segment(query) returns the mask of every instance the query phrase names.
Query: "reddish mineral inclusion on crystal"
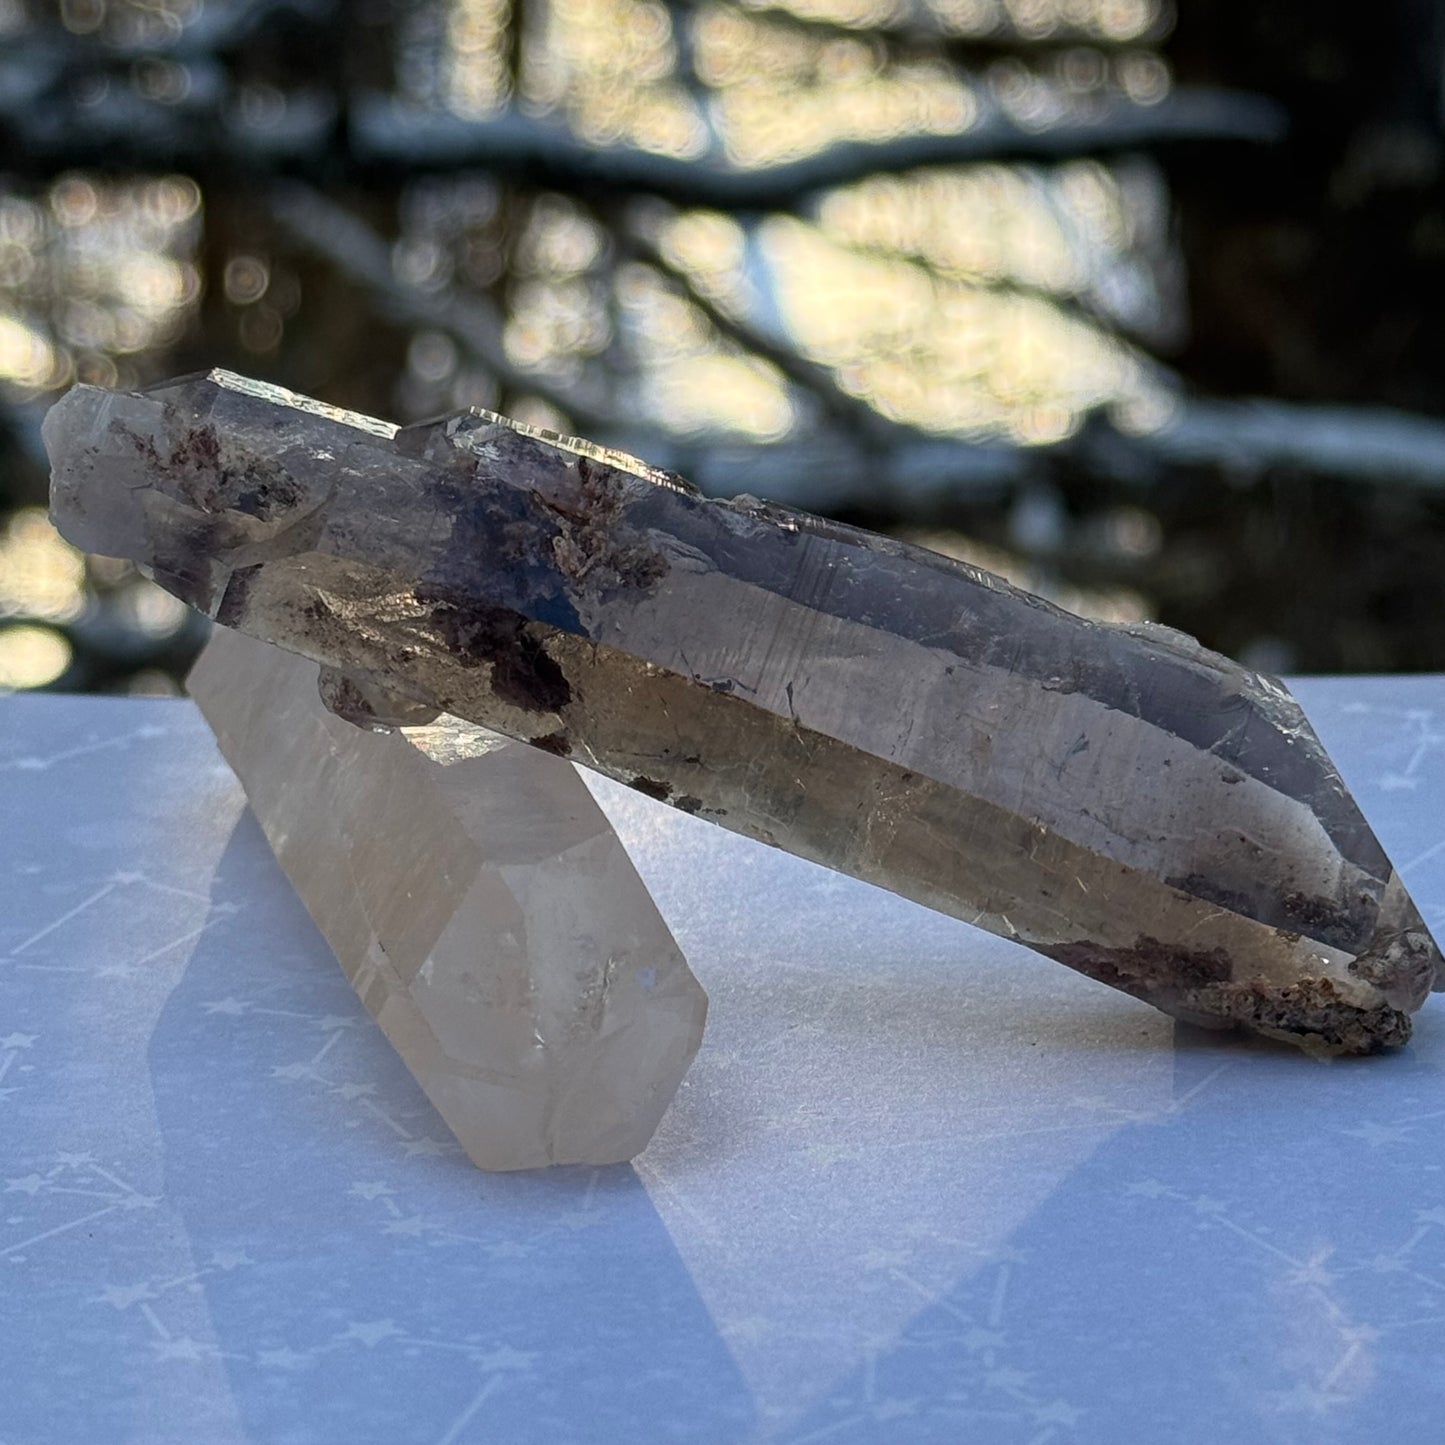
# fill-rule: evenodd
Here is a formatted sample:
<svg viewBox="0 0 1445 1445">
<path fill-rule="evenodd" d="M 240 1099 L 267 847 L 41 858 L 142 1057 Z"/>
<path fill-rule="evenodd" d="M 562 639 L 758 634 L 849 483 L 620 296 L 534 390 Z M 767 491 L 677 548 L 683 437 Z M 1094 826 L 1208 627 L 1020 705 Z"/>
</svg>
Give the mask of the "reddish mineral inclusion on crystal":
<svg viewBox="0 0 1445 1445">
<path fill-rule="evenodd" d="M 978 570 L 915 547 L 746 498 L 717 502 L 637 461 L 476 412 L 404 430 L 218 371 L 131 394 L 76 387 L 47 419 L 56 523 L 78 545 L 143 561 L 170 590 L 226 624 L 327 664 L 372 693 L 460 716 L 581 762 L 671 804 L 1005 935 L 1187 1020 L 1248 1027 L 1322 1051 L 1355 1052 L 1404 1041 L 1442 962 L 1399 878 L 1297 705 L 1282 687 L 1165 628 L 1085 622 Z"/>
</svg>

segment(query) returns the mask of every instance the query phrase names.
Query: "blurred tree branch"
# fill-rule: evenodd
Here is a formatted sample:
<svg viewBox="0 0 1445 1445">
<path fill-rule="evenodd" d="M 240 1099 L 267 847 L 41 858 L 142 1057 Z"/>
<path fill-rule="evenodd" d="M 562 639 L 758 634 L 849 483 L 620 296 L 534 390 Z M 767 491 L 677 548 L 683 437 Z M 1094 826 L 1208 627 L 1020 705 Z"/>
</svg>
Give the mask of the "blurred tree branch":
<svg viewBox="0 0 1445 1445">
<path fill-rule="evenodd" d="M 995 108 L 957 134 L 914 134 L 870 142 L 840 142 L 802 159 L 752 168 L 733 166 L 718 151 L 694 158 L 672 157 L 625 144 L 600 147 L 578 137 L 561 118 L 506 112 L 481 121 L 417 109 L 376 93 L 352 97 L 343 155 L 328 148 L 339 100 L 328 91 L 294 92 L 281 114 L 260 120 L 235 107 L 219 82 L 193 86 L 187 102 L 171 105 L 146 100 L 131 89 L 113 86 L 75 117 L 69 107 L 45 102 L 48 84 L 29 73 L 27 64 L 7 64 L 0 71 L 0 132 L 14 173 L 37 175 L 73 166 L 107 170 L 229 166 L 244 171 L 268 164 L 359 180 L 387 175 L 478 169 L 584 195 L 644 194 L 683 204 L 749 210 L 794 208 L 814 192 L 885 172 L 971 161 L 1075 157 L 1210 141 L 1273 143 L 1285 133 L 1283 112 L 1259 96 L 1205 89 L 1176 91 L 1153 106 L 1117 98 L 1100 99 L 1068 124 L 1031 130 Z"/>
<path fill-rule="evenodd" d="M 1141 105 L 1119 98 L 1104 100 L 1069 124 L 1033 131 L 996 110 L 982 116 L 968 130 L 953 134 L 915 134 L 871 142 L 842 142 L 798 160 L 751 168 L 734 166 L 716 152 L 692 158 L 671 157 L 624 144 L 600 147 L 579 138 L 561 120 L 508 113 L 482 122 L 411 110 L 385 97 L 366 97 L 357 103 L 352 143 L 362 163 L 400 163 L 425 169 L 479 168 L 568 189 L 643 193 L 686 204 L 739 210 L 790 209 L 816 191 L 887 172 L 970 161 L 1058 158 L 1216 140 L 1270 143 L 1284 135 L 1285 119 L 1277 107 L 1257 96 L 1204 90 L 1178 91 L 1155 105 Z"/>
</svg>

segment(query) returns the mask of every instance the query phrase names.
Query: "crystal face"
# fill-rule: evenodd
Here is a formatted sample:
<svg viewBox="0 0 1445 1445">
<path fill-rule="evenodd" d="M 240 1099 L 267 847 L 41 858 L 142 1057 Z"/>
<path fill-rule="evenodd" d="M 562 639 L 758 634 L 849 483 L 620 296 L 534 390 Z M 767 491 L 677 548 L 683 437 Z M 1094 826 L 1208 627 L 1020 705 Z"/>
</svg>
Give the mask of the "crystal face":
<svg viewBox="0 0 1445 1445">
<path fill-rule="evenodd" d="M 472 1160 L 484 1169 L 517 1169 L 556 1163 L 610 1163 L 632 1158 L 646 1145 L 701 1042 L 707 1002 L 614 831 L 571 764 L 452 717 L 386 731 L 353 726 L 323 707 L 316 663 L 237 633 L 217 628 L 189 683 L 279 860 L 359 995 Z"/>
<path fill-rule="evenodd" d="M 76 387 L 47 418 L 56 524 L 77 545 L 146 562 L 165 586 L 225 624 L 325 663 L 359 689 L 466 718 L 585 764 L 685 810 L 880 885 L 1008 937 L 1190 1021 L 1249 1027 L 1317 1049 L 1354 1052 L 1404 1040 L 1442 961 L 1396 873 L 1292 697 L 1280 686 L 1163 627 L 1098 625 L 1072 616 L 983 572 L 915 547 L 746 498 L 717 502 L 642 463 L 476 412 L 402 430 L 219 371 L 131 394 Z"/>
</svg>

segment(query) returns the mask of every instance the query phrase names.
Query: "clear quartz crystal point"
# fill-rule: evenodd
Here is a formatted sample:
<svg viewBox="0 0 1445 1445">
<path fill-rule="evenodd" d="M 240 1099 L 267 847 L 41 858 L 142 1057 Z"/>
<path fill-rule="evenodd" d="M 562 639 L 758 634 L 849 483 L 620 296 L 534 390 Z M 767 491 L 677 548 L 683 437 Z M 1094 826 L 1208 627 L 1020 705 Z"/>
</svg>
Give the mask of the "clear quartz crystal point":
<svg viewBox="0 0 1445 1445">
<path fill-rule="evenodd" d="M 571 764 L 451 716 L 397 729 L 355 727 L 323 706 L 316 663 L 241 634 L 218 628 L 189 679 L 191 688 L 277 857 L 359 995 L 474 1163 L 493 1171 L 562 1163 L 604 1164 L 630 1159 L 645 1147 L 701 1042 L 707 1002 L 614 831 Z"/>
<path fill-rule="evenodd" d="M 717 502 L 633 459 L 476 412 L 402 430 L 221 371 L 130 394 L 77 386 L 46 419 L 56 524 L 78 546 L 144 561 L 166 587 L 223 623 L 318 660 L 379 695 L 466 718 L 586 764 L 685 810 L 880 885 L 1013 939 L 1187 1020 L 1247 1026 L 1318 1050 L 1356 1052 L 1403 1040 L 1442 963 L 1413 903 L 1296 703 L 1282 687 L 1160 626 L 1108 627 L 1074 617 L 985 573 L 918 548 L 746 498 Z"/>
</svg>

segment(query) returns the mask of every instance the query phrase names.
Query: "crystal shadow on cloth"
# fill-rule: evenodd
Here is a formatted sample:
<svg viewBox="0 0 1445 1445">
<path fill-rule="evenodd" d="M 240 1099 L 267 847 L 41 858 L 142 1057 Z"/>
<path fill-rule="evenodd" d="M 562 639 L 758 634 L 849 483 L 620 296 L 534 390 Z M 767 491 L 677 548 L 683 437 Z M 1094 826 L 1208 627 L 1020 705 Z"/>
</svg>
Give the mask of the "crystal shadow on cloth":
<svg viewBox="0 0 1445 1445">
<path fill-rule="evenodd" d="M 204 1274 L 198 1306 L 209 1319 L 211 1349 L 225 1367 L 238 1439 L 396 1442 L 635 1439 L 644 1420 L 650 1439 L 717 1445 L 750 1438 L 751 1406 L 715 1327 L 637 1174 L 629 1165 L 501 1175 L 479 1175 L 352 995 L 248 812 L 242 815 L 215 872 L 213 903 L 224 920 L 238 903 L 250 921 L 242 944 L 218 928 L 203 933 L 159 1020 L 147 1055 L 165 1156 L 164 1192 L 196 1260 L 240 1261 Z"/>
<path fill-rule="evenodd" d="M 904 1328 L 776 1438 L 779 1445 L 950 1445 L 978 1439 L 993 1445 L 1098 1445 L 1175 1440 L 1293 1445 L 1435 1438 L 1444 1406 L 1445 1187 L 1426 1140 L 1438 1124 L 1445 1029 L 1434 1015 L 1420 1020 L 1418 1048 L 1371 1064 L 1314 1062 L 1176 1026 L 1174 1104 L 1112 1134 L 1065 1176 L 1024 1223 L 962 1279 L 922 1307 Z M 1382 1110 L 1379 1071 L 1387 1073 L 1391 1102 Z M 955 1228 L 965 1235 L 974 1224 L 961 1206 Z M 1314 1137 L 1300 1134 L 1302 1119 L 1316 1119 Z"/>
</svg>

